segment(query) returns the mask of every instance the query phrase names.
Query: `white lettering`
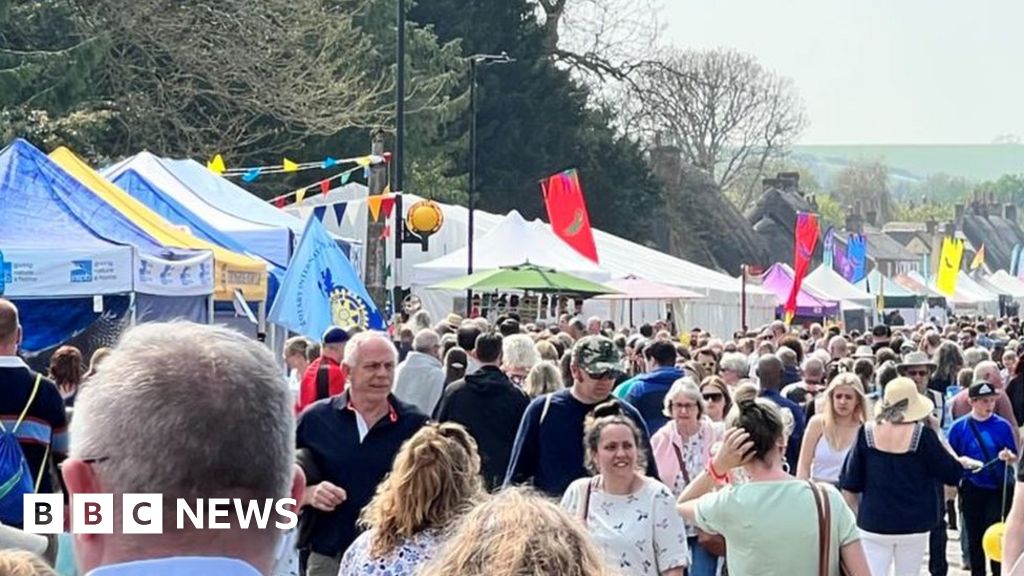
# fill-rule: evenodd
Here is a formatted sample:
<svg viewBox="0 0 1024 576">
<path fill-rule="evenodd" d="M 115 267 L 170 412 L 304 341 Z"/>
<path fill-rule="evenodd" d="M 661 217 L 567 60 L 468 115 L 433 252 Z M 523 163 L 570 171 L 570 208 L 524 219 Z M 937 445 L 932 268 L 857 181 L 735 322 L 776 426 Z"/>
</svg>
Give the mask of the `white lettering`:
<svg viewBox="0 0 1024 576">
<path fill-rule="evenodd" d="M 208 508 L 208 520 L 207 529 L 231 529 L 230 522 L 218 522 L 218 518 L 227 518 L 230 513 L 231 500 L 226 498 L 211 498 L 207 500 Z"/>
<path fill-rule="evenodd" d="M 275 528 L 282 530 L 289 530 L 295 528 L 298 522 L 298 516 L 295 510 L 297 503 L 295 499 L 291 498 L 285 498 L 277 501 L 275 508 L 279 516 L 286 518 L 287 522 L 275 521 Z"/>
<path fill-rule="evenodd" d="M 199 529 L 203 529 L 203 499 L 199 498 L 196 502 L 196 507 L 194 512 L 187 501 L 183 499 L 178 499 L 176 504 L 177 530 L 184 530 L 185 526 L 184 517 L 187 515 L 190 519 L 194 528 Z"/>
<path fill-rule="evenodd" d="M 270 499 L 265 499 L 261 508 L 258 500 L 248 500 L 247 505 L 243 511 L 243 499 L 234 499 L 233 501 L 237 518 L 242 529 L 249 529 L 253 515 L 256 519 L 256 527 L 262 530 L 267 528 L 270 515 L 273 508 L 273 501 Z"/>
</svg>

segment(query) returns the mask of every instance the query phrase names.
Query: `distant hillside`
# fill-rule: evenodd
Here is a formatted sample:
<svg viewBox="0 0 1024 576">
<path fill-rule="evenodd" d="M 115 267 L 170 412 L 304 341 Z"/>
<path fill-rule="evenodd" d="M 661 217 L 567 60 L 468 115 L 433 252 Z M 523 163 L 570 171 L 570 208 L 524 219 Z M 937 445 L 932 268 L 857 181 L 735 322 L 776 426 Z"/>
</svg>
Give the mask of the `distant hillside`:
<svg viewBox="0 0 1024 576">
<path fill-rule="evenodd" d="M 975 181 L 993 180 L 1007 173 L 1024 173 L 1024 145 L 1008 144 L 986 145 L 818 145 L 796 146 L 792 149 L 791 159 L 809 170 L 825 185 L 837 171 L 852 162 L 880 160 L 888 165 L 896 186 L 902 181 L 908 183 L 921 180 L 934 173 L 941 172 Z"/>
</svg>

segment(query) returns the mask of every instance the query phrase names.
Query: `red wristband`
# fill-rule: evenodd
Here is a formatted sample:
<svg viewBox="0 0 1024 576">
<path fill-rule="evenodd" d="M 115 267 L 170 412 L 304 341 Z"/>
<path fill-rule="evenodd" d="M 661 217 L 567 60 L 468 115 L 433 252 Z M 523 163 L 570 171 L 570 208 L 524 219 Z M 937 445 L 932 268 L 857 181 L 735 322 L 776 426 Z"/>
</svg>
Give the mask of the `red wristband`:
<svg viewBox="0 0 1024 576">
<path fill-rule="evenodd" d="M 712 461 L 709 459 L 706 469 L 715 481 L 719 482 L 723 482 L 728 481 L 729 478 L 727 473 L 725 474 L 719 474 L 715 469 Z"/>
</svg>

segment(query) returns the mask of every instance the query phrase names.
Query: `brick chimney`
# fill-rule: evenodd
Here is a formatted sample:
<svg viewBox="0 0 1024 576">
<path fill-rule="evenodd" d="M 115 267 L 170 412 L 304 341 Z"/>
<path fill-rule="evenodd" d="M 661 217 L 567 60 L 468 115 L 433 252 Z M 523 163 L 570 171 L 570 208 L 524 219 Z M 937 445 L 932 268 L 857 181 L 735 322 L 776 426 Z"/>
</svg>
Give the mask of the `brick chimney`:
<svg viewBox="0 0 1024 576">
<path fill-rule="evenodd" d="M 777 178 L 763 178 L 762 181 L 762 191 L 765 192 L 773 188 L 778 189 L 782 189 L 783 185 L 781 181 Z"/>
<path fill-rule="evenodd" d="M 929 219 L 925 224 L 926 232 L 929 237 L 934 235 L 936 231 L 937 227 L 937 222 L 933 219 Z"/>
<path fill-rule="evenodd" d="M 845 228 L 848 233 L 855 234 L 863 234 L 864 228 L 863 224 L 864 222 L 863 218 L 858 211 L 850 211 L 845 218 Z"/>
<path fill-rule="evenodd" d="M 1018 219 L 1017 208 L 1015 204 L 1008 203 L 1003 206 L 1003 212 L 1004 218 L 1012 222 L 1016 223 Z"/>
<path fill-rule="evenodd" d="M 956 203 L 954 207 L 954 219 L 958 221 L 962 219 L 964 215 L 965 209 L 964 204 L 960 203 Z"/>
<path fill-rule="evenodd" d="M 800 177 L 798 172 L 779 172 L 776 177 L 780 187 L 782 190 L 790 192 L 799 192 L 799 179 Z"/>
<path fill-rule="evenodd" d="M 877 212 L 872 208 L 865 213 L 865 219 L 867 223 L 873 227 L 877 226 Z"/>
</svg>

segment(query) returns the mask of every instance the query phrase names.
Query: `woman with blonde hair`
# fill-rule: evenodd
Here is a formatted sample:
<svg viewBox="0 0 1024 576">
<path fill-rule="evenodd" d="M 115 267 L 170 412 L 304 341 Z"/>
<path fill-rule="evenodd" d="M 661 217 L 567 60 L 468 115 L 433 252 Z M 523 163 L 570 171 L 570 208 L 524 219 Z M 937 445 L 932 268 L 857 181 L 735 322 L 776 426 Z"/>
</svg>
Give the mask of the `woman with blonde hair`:
<svg viewBox="0 0 1024 576">
<path fill-rule="evenodd" d="M 822 412 L 813 416 L 808 422 L 802 442 L 797 473 L 798 478 L 837 484 L 847 455 L 856 440 L 859 429 L 868 418 L 867 400 L 860 377 L 852 373 L 841 373 L 833 379 L 824 393 L 824 408 Z"/>
<path fill-rule="evenodd" d="M 618 400 L 612 400 L 596 406 L 587 418 L 584 427 L 585 464 L 594 476 L 581 478 L 569 485 L 560 504 L 582 521 L 602 552 L 607 563 L 625 576 L 682 576 L 690 563 L 684 522 L 674 507 L 675 499 L 670 490 L 659 481 L 644 475 L 646 457 L 643 453 L 641 432 L 629 417 L 624 414 Z"/>
<path fill-rule="evenodd" d="M 459 527 L 451 536 L 438 556 L 421 571 L 419 576 L 612 576 L 597 549 L 579 522 L 549 500 L 524 488 L 509 488 L 480 504 L 460 520 Z"/>
<path fill-rule="evenodd" d="M 429 423 L 403 444 L 395 459 L 392 472 L 378 487 L 375 497 L 363 511 L 359 523 L 366 529 L 346 551 L 340 565 L 339 576 L 411 576 L 433 557 L 454 521 L 479 501 L 484 495 L 481 473 L 481 463 L 476 443 L 463 426 L 452 423 Z"/>
<path fill-rule="evenodd" d="M 0 573 L 4 576 L 56 576 L 56 574 L 50 566 L 40 558 L 30 552 L 9 549 L 7 550 L 0 550 Z"/>
<path fill-rule="evenodd" d="M 534 346 L 539 356 L 542 361 L 548 361 L 557 363 L 559 359 L 559 354 L 557 348 L 550 341 L 542 339 L 536 342 Z"/>
<path fill-rule="evenodd" d="M 542 361 L 533 366 L 526 378 L 523 385 L 523 389 L 530 398 L 534 398 L 563 389 L 564 387 L 559 367 L 549 361 Z"/>
</svg>

